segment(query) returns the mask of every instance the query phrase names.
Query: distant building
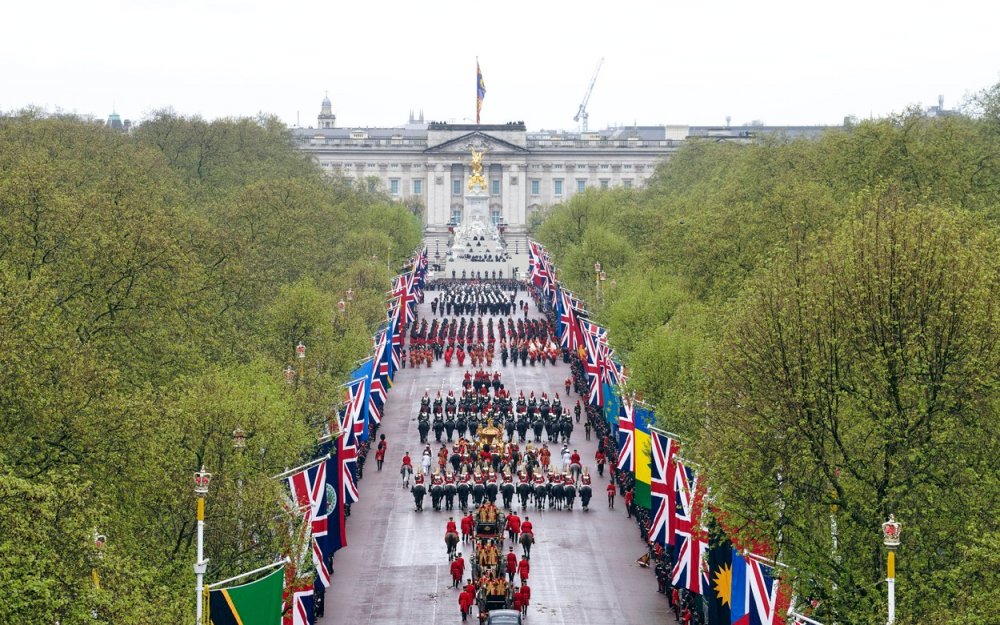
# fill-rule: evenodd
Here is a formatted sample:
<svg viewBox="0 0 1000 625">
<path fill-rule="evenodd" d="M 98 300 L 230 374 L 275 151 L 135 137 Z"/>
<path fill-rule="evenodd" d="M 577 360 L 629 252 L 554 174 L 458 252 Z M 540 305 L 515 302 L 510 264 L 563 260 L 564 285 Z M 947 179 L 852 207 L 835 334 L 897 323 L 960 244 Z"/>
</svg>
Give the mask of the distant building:
<svg viewBox="0 0 1000 625">
<path fill-rule="evenodd" d="M 132 128 L 132 123 L 129 119 L 122 120 L 119 114 L 113 111 L 109 116 L 105 125 L 109 128 L 122 132 L 129 133 Z"/>
<path fill-rule="evenodd" d="M 485 147 L 484 172 L 490 197 L 490 217 L 495 224 L 503 223 L 513 232 L 522 231 L 533 212 L 567 200 L 589 188 L 642 188 L 660 163 L 669 158 L 689 138 L 747 141 L 762 133 L 784 133 L 791 137 L 818 135 L 827 127 L 693 127 L 685 125 L 631 126 L 588 132 L 528 131 L 523 121 L 500 124 L 457 124 L 423 121 L 423 111 L 416 119 L 411 111 L 408 123 L 394 128 L 337 127 L 329 98 L 324 97 L 316 128 L 298 128 L 293 131 L 300 148 L 311 155 L 325 172 L 337 172 L 355 182 L 385 189 L 392 197 L 423 205 L 425 225 L 431 230 L 440 230 L 460 220 L 468 178 L 470 145 Z"/>
</svg>

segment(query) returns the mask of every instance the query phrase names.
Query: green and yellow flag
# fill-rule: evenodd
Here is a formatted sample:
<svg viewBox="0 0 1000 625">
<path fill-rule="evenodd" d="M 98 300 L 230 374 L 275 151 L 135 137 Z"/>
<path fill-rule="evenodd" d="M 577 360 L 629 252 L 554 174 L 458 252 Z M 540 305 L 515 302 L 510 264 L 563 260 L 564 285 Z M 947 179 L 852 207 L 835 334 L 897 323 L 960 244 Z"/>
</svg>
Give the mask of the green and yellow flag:
<svg viewBox="0 0 1000 625">
<path fill-rule="evenodd" d="M 651 409 L 636 402 L 634 410 L 635 444 L 635 482 L 634 505 L 647 510 L 651 510 L 651 449 L 650 426 L 655 424 L 655 416 Z"/>
<path fill-rule="evenodd" d="M 264 577 L 251 583 L 210 591 L 208 610 L 211 625 L 275 625 L 280 622 L 282 609 L 282 597 L 284 581 L 284 567 L 280 567 Z"/>
</svg>

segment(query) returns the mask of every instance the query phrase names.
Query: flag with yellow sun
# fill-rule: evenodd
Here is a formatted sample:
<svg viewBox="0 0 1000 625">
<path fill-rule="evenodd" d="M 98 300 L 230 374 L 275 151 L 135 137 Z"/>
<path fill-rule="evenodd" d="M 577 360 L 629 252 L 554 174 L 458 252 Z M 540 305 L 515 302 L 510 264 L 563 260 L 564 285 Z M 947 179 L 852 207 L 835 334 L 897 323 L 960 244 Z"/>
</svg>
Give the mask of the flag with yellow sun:
<svg viewBox="0 0 1000 625">
<path fill-rule="evenodd" d="M 710 530 L 708 559 L 709 575 L 709 588 L 707 593 L 708 605 L 708 622 L 713 625 L 730 623 L 732 603 L 732 547 L 728 538 L 714 521 Z"/>
</svg>

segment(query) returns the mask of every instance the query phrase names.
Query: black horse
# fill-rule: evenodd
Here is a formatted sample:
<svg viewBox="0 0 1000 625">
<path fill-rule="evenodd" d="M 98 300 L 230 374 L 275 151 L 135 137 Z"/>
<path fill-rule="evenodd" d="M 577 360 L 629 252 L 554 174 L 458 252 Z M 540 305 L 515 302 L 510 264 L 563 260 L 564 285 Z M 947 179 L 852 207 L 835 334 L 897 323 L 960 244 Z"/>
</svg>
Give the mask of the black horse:
<svg viewBox="0 0 1000 625">
<path fill-rule="evenodd" d="M 526 482 L 520 482 L 517 487 L 516 490 L 521 502 L 521 508 L 523 509 L 527 508 L 528 504 L 528 500 L 532 489 L 530 484 Z"/>
<path fill-rule="evenodd" d="M 515 490 L 515 485 L 511 482 L 504 482 L 500 487 L 501 495 L 502 493 L 503 507 L 506 509 L 511 509 L 511 504 Z"/>
<path fill-rule="evenodd" d="M 426 494 L 426 490 L 423 484 L 415 484 L 411 489 L 411 494 L 412 492 L 415 501 L 416 511 L 422 511 L 422 507 L 424 498 Z"/>
</svg>

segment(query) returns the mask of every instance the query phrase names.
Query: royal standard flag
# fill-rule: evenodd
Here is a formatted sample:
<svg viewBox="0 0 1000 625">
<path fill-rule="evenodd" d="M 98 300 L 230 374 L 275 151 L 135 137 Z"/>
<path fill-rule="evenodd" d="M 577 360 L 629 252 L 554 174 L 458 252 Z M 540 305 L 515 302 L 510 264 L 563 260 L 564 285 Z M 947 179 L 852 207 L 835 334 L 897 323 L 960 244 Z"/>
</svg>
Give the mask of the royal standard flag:
<svg viewBox="0 0 1000 625">
<path fill-rule="evenodd" d="M 650 426 L 655 423 L 655 417 L 652 409 L 635 402 L 634 407 L 634 432 L 635 476 L 636 480 L 634 498 L 634 505 L 649 511 L 651 507 L 651 449 Z"/>
<path fill-rule="evenodd" d="M 282 610 L 282 596 L 284 580 L 284 568 L 283 565 L 259 580 L 246 584 L 209 591 L 208 608 L 211 625 L 275 625 L 280 622 Z"/>
<path fill-rule="evenodd" d="M 476 115 L 477 113 L 476 123 L 480 124 L 480 113 L 484 97 L 485 97 L 486 91 L 482 73 L 477 58 L 477 96 Z"/>
</svg>

